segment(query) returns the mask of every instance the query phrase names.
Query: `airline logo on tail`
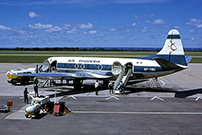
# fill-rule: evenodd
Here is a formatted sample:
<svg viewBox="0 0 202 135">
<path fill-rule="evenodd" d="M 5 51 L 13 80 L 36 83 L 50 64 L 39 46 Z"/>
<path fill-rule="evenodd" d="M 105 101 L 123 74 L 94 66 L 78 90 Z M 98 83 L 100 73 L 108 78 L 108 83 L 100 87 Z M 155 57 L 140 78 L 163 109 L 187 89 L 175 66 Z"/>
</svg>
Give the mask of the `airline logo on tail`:
<svg viewBox="0 0 202 135">
<path fill-rule="evenodd" d="M 167 39 L 170 37 L 171 38 L 170 43 L 172 44 L 167 46 L 174 52 L 176 49 L 177 51 L 177 48 L 175 44 L 174 42 L 173 44 L 173 38 L 178 38 L 178 35 L 173 35 L 174 30 L 173 30 L 171 35 L 168 35 Z M 169 33 L 170 33 L 170 32 L 169 31 Z"/>
<path fill-rule="evenodd" d="M 168 45 L 169 48 L 173 51 L 177 50 L 177 48 L 174 43 L 173 44 L 171 40 L 171 45 Z"/>
</svg>

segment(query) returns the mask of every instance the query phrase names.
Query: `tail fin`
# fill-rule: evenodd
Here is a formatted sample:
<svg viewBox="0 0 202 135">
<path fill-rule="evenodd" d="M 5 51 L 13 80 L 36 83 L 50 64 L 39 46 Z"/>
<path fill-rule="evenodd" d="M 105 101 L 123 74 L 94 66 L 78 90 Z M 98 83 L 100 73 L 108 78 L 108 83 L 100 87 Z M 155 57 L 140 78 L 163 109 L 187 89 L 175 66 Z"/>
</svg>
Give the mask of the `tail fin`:
<svg viewBox="0 0 202 135">
<path fill-rule="evenodd" d="M 186 60 L 184 55 L 184 51 L 182 43 L 180 36 L 180 34 L 177 29 L 173 29 L 169 31 L 164 46 L 160 52 L 158 53 L 157 54 L 158 57 L 165 59 L 168 61 L 173 63 L 182 65 L 187 66 L 188 62 Z"/>
<path fill-rule="evenodd" d="M 184 55 L 184 52 L 182 42 L 180 37 L 180 33 L 177 31 L 179 30 L 173 29 L 171 30 L 170 30 L 167 36 L 167 38 L 165 42 L 164 47 L 162 49 L 158 54 L 169 55 L 171 53 L 173 55 Z"/>
</svg>

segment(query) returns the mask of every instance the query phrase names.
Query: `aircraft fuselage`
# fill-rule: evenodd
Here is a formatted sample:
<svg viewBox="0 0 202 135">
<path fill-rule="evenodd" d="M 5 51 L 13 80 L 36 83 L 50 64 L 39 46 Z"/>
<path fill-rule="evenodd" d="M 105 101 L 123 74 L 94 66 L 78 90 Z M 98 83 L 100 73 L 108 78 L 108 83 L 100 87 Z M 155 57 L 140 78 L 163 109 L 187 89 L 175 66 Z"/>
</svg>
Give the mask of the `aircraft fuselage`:
<svg viewBox="0 0 202 135">
<path fill-rule="evenodd" d="M 50 69 L 52 69 L 58 72 L 78 72 L 78 71 L 95 73 L 99 72 L 99 74 L 107 75 L 111 75 L 115 77 L 121 72 L 122 67 L 128 64 L 130 64 L 132 69 L 131 77 L 129 78 L 134 79 L 143 79 L 157 77 L 173 73 L 176 70 L 172 70 L 164 71 L 163 70 L 159 64 L 154 60 L 135 59 L 115 58 L 99 58 L 93 57 L 95 58 L 87 57 L 51 57 L 47 59 L 50 64 Z M 113 79 L 113 78 L 114 77 L 110 78 Z"/>
</svg>

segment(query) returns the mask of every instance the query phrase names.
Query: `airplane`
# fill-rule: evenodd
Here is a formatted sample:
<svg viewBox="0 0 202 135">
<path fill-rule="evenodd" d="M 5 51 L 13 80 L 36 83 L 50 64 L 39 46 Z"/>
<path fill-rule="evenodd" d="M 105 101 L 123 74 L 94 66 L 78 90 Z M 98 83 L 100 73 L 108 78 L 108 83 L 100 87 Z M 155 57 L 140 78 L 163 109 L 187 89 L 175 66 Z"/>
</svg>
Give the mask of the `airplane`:
<svg viewBox="0 0 202 135">
<path fill-rule="evenodd" d="M 45 60 L 42 65 L 38 68 L 39 72 L 37 73 L 25 74 L 19 73 L 18 76 L 30 76 L 40 78 L 53 79 L 58 79 L 73 80 L 73 85 L 75 89 L 80 89 L 82 85 L 83 80 L 91 79 L 92 80 L 103 80 L 103 83 L 106 87 L 110 81 L 114 81 L 113 90 L 117 90 L 121 81 L 124 87 L 129 80 L 140 80 L 144 79 L 155 78 L 171 74 L 188 68 L 188 64 L 191 60 L 193 56 L 185 56 L 185 55 L 179 31 L 175 29 L 171 29 L 168 33 L 165 43 L 162 49 L 156 55 L 137 58 L 130 59 L 124 58 L 114 58 L 80 57 L 51 57 Z"/>
<path fill-rule="evenodd" d="M 18 76 L 19 73 L 25 73 L 23 74 L 28 73 L 36 73 L 35 69 L 37 68 L 20 68 L 22 69 L 17 68 L 19 69 L 14 69 L 7 71 L 6 75 L 8 79 L 7 78 L 7 82 L 15 85 L 19 83 L 22 85 L 25 85 L 30 83 L 30 81 L 34 81 L 34 77 Z"/>
</svg>

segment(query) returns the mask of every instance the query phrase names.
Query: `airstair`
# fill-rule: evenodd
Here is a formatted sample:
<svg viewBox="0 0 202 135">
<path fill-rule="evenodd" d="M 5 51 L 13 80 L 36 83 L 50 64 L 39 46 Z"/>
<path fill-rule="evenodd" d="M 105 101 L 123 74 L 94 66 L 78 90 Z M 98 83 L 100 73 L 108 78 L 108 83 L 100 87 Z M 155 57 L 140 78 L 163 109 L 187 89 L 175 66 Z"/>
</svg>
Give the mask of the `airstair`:
<svg viewBox="0 0 202 135">
<path fill-rule="evenodd" d="M 116 94 L 120 93 L 119 92 L 118 88 L 119 88 L 120 83 L 122 80 L 122 85 L 123 87 L 127 84 L 128 80 L 131 75 L 132 69 L 132 65 L 130 64 L 126 64 L 122 69 L 115 82 L 113 88 L 113 92 Z"/>
<path fill-rule="evenodd" d="M 43 88 L 52 86 L 53 82 L 53 80 L 51 79 L 38 79 L 38 87 L 39 87 Z"/>
</svg>

